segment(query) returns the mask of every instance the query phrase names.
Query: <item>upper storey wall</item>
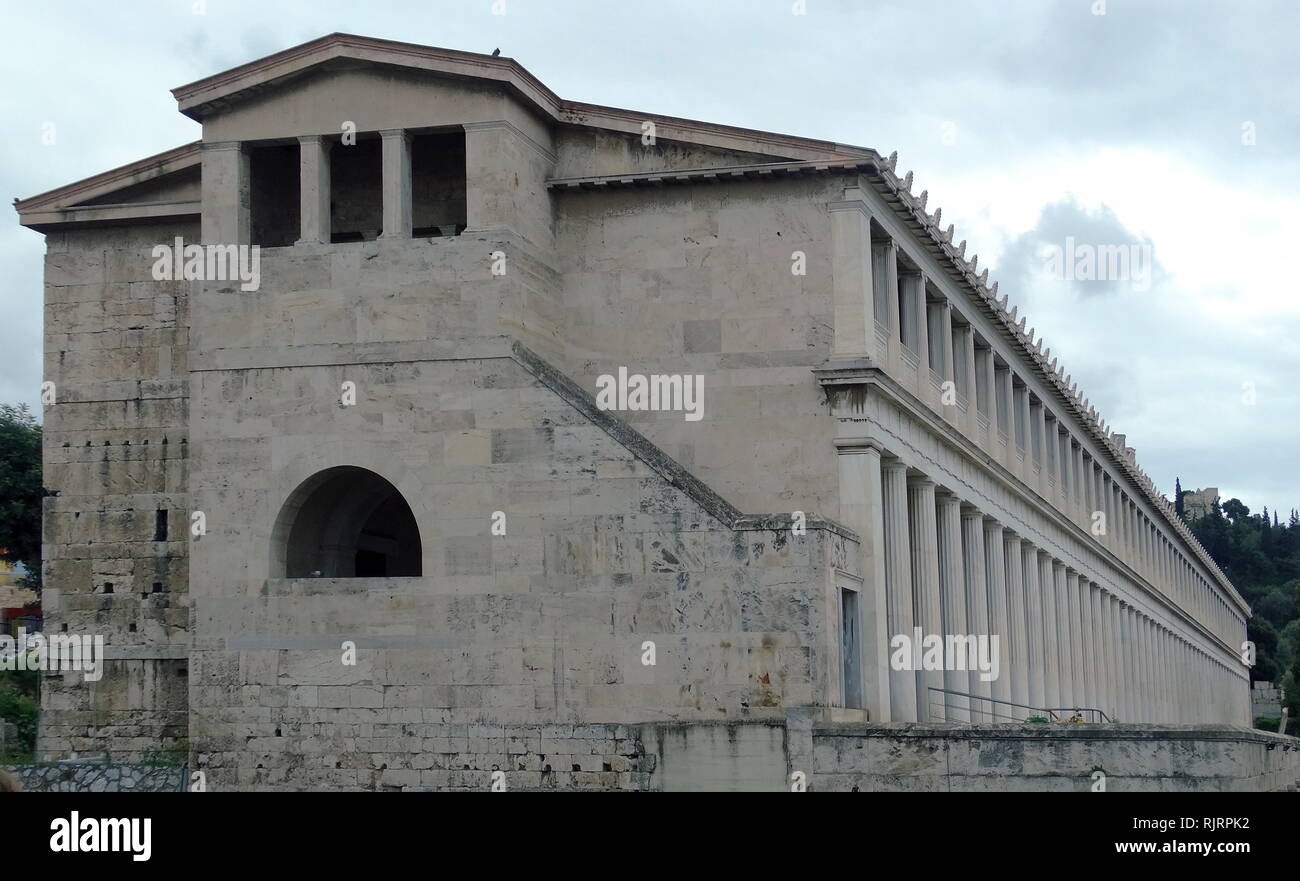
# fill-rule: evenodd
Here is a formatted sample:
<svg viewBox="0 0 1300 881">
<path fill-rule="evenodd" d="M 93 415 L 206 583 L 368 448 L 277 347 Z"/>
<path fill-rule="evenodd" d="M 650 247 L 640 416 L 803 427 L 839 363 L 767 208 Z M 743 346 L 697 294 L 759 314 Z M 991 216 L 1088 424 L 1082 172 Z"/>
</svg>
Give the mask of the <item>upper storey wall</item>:
<svg viewBox="0 0 1300 881">
<path fill-rule="evenodd" d="M 823 454 L 831 449 L 831 426 L 813 371 L 831 355 L 832 280 L 836 271 L 827 205 L 844 187 L 831 176 L 812 175 L 778 180 L 566 191 L 556 194 L 558 261 L 563 286 L 566 369 L 578 383 L 594 391 L 600 375 L 617 376 L 621 366 L 630 374 L 702 376 L 701 419 L 688 422 L 681 411 L 619 413 L 728 500 L 746 512 L 837 512 L 835 471 Z M 804 255 L 801 268 L 791 260 L 796 251 Z"/>
<path fill-rule="evenodd" d="M 247 141 L 315 135 L 339 135 L 346 120 L 354 123 L 358 132 L 439 127 L 507 121 L 551 151 L 553 147 L 548 125 L 506 93 L 504 85 L 472 82 L 399 69 L 370 65 L 358 67 L 325 67 L 258 94 L 250 95 L 204 120 L 203 137 L 204 142 Z"/>
</svg>

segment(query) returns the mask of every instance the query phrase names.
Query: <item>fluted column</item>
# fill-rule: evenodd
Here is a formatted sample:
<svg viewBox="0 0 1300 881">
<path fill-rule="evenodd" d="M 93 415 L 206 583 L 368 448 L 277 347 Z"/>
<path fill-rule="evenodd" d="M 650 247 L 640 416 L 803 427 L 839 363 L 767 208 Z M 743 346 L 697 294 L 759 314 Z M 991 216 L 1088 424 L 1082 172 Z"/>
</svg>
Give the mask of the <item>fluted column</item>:
<svg viewBox="0 0 1300 881">
<path fill-rule="evenodd" d="M 1177 672 L 1179 680 L 1179 694 L 1180 698 L 1178 712 L 1179 721 L 1185 724 L 1194 721 L 1191 709 L 1191 691 L 1193 687 L 1192 673 L 1188 664 L 1188 642 L 1184 639 L 1179 639 L 1177 647 Z"/>
<path fill-rule="evenodd" d="M 1153 722 L 1157 720 L 1155 685 L 1152 660 L 1151 639 L 1152 626 L 1150 617 L 1142 615 L 1139 620 L 1141 662 L 1143 674 L 1142 678 L 1146 708 L 1146 722 Z"/>
<path fill-rule="evenodd" d="M 1076 522 L 1081 519 L 1087 521 L 1089 508 L 1087 503 L 1083 457 L 1084 453 L 1082 445 L 1072 447 L 1073 484 L 1076 489 L 1076 501 L 1075 516 Z"/>
<path fill-rule="evenodd" d="M 966 609 L 964 567 L 963 560 L 960 500 L 949 492 L 936 493 L 937 516 L 936 521 L 939 550 L 939 576 L 940 592 L 943 605 L 943 633 L 947 636 L 969 633 Z M 946 721 L 964 722 L 970 720 L 969 699 L 947 694 Z M 965 694 L 970 693 L 969 675 L 966 670 L 944 669 L 944 687 L 947 691 Z"/>
<path fill-rule="evenodd" d="M 1143 623 L 1144 615 L 1135 608 L 1130 608 L 1130 614 L 1132 621 L 1135 691 L 1137 698 L 1137 711 L 1135 721 L 1146 723 L 1150 721 L 1150 703 L 1148 691 L 1144 627 Z"/>
<path fill-rule="evenodd" d="M 916 316 L 917 338 L 917 350 L 920 373 L 920 386 L 923 390 L 928 387 L 928 376 L 925 372 L 927 368 L 933 369 L 934 355 L 929 349 L 927 286 L 925 276 L 918 273 L 905 276 L 904 282 L 912 292 L 911 304 Z"/>
<path fill-rule="evenodd" d="M 1159 720 L 1158 698 L 1157 685 L 1153 661 L 1152 640 L 1153 631 L 1152 620 L 1144 614 L 1140 620 L 1142 662 L 1144 667 L 1147 710 L 1146 722 L 1153 723 Z"/>
<path fill-rule="evenodd" d="M 1157 621 L 1154 632 L 1154 656 L 1157 686 L 1158 721 L 1165 723 L 1170 722 L 1170 707 L 1166 665 L 1165 660 L 1165 628 Z"/>
<path fill-rule="evenodd" d="M 1122 601 L 1119 605 L 1119 628 L 1118 628 L 1122 678 L 1121 702 L 1123 710 L 1122 720 L 1129 724 L 1138 721 L 1136 709 L 1137 703 L 1135 698 L 1136 690 L 1135 672 L 1133 666 L 1132 633 L 1130 607 Z"/>
<path fill-rule="evenodd" d="M 979 382 L 976 371 L 975 334 L 969 325 L 963 339 L 964 346 L 959 355 L 964 361 L 968 384 L 967 394 L 968 398 L 968 420 L 970 436 L 974 438 L 979 438 L 978 425 L 978 388 Z"/>
<path fill-rule="evenodd" d="M 961 518 L 964 572 L 969 633 L 977 636 L 990 633 L 990 624 L 985 568 L 983 514 L 972 508 L 963 508 Z M 986 701 L 972 701 L 972 722 L 986 724 L 991 721 L 990 713 L 993 707 Z M 969 676 L 971 693 L 979 697 L 992 697 L 991 684 L 982 680 L 976 671 Z M 965 658 L 965 665 L 971 668 L 970 658 Z"/>
<path fill-rule="evenodd" d="M 1109 704 L 1105 709 L 1111 720 L 1122 720 L 1123 713 L 1121 693 L 1123 685 L 1117 648 L 1118 642 L 1117 618 L 1118 600 L 1114 594 L 1108 591 L 1102 595 L 1102 606 L 1106 653 L 1106 669 L 1108 680 L 1107 692 Z"/>
<path fill-rule="evenodd" d="M 1070 627 L 1072 678 L 1074 693 L 1073 702 L 1076 708 L 1087 706 L 1086 687 L 1087 672 L 1084 654 L 1084 636 L 1083 619 L 1080 598 L 1080 588 L 1081 576 L 1076 572 L 1067 571 L 1066 588 L 1070 611 Z"/>
<path fill-rule="evenodd" d="M 1087 576 L 1079 575 L 1077 581 L 1080 611 L 1080 643 L 1083 675 L 1082 684 L 1084 705 L 1089 708 L 1096 708 L 1099 704 L 1097 693 L 1098 682 L 1093 628 L 1094 624 L 1090 593 L 1091 586 Z"/>
<path fill-rule="evenodd" d="M 1108 652 L 1106 640 L 1106 621 L 1104 613 L 1104 595 L 1101 587 L 1094 583 L 1089 583 L 1089 599 L 1092 610 L 1093 660 L 1093 678 L 1096 685 L 1095 694 L 1096 706 L 1109 716 L 1112 715 L 1110 696 L 1110 681 L 1108 671 Z"/>
<path fill-rule="evenodd" d="M 1044 552 L 1039 552 L 1038 559 L 1040 593 L 1043 605 L 1043 631 L 1046 707 L 1056 709 L 1064 704 L 1062 688 L 1057 605 L 1055 587 L 1054 562 L 1050 556 Z"/>
<path fill-rule="evenodd" d="M 916 674 L 910 667 L 911 657 L 905 658 L 904 669 L 899 669 L 894 650 L 894 640 L 901 635 L 910 643 L 914 636 L 910 540 L 908 535 L 907 468 L 901 461 L 888 460 L 882 463 L 886 585 L 886 598 L 891 655 L 890 676 L 891 718 L 895 721 L 916 721 L 918 717 Z"/>
<path fill-rule="evenodd" d="M 954 346 L 953 342 L 952 311 L 951 302 L 945 299 L 940 305 L 939 312 L 941 324 L 940 329 L 940 339 L 943 349 L 940 357 L 935 358 L 939 366 L 936 372 L 940 373 L 943 380 L 955 382 Z"/>
<path fill-rule="evenodd" d="M 910 323 L 914 316 L 908 316 L 900 309 L 897 264 L 897 244 L 891 237 L 886 244 L 883 255 L 884 263 L 883 270 L 885 292 L 888 308 L 889 319 L 893 332 L 890 340 L 897 340 L 900 345 L 904 342 L 903 329 L 905 319 Z M 878 277 L 873 266 L 873 280 Z M 890 351 L 897 351 L 898 346 L 893 346 Z"/>
<path fill-rule="evenodd" d="M 1169 628 L 1161 628 L 1161 648 L 1162 694 L 1165 699 L 1165 721 L 1172 724 L 1176 722 L 1176 713 L 1174 683 L 1174 673 L 1171 648 L 1173 639 L 1172 632 Z"/>
<path fill-rule="evenodd" d="M 1150 660 L 1154 711 L 1153 720 L 1157 722 L 1165 722 L 1165 710 L 1166 696 L 1163 689 L 1163 673 L 1159 639 L 1161 628 L 1158 622 L 1153 619 L 1149 619 Z"/>
<path fill-rule="evenodd" d="M 1004 531 L 1001 525 L 991 518 L 985 518 L 984 523 L 985 575 L 990 621 L 988 633 L 991 654 L 992 648 L 992 636 L 997 635 L 999 655 L 998 676 L 990 683 L 992 696 L 999 701 L 1011 702 L 1011 684 L 1006 662 L 1007 653 L 1005 647 L 1010 638 L 1010 621 L 1005 560 Z M 993 720 L 998 722 L 1013 721 L 1005 717 L 1012 711 L 1010 707 L 995 704 Z"/>
<path fill-rule="evenodd" d="M 1074 618 L 1070 606 L 1066 567 L 1058 561 L 1053 561 L 1054 592 L 1056 600 L 1056 627 L 1060 664 L 1061 700 L 1060 707 L 1067 708 L 1077 703 L 1077 693 L 1075 689 L 1071 633 L 1070 621 Z"/>
<path fill-rule="evenodd" d="M 1147 715 L 1141 651 L 1140 615 L 1131 604 L 1126 611 L 1128 630 L 1128 643 L 1127 654 L 1130 666 L 1132 685 L 1132 722 L 1147 722 Z"/>
<path fill-rule="evenodd" d="M 1129 680 L 1128 670 L 1123 651 L 1122 605 L 1119 597 L 1113 594 L 1109 598 L 1108 611 L 1111 628 L 1111 661 L 1110 670 L 1112 678 L 1113 711 L 1114 717 L 1123 722 L 1132 722 L 1128 709 Z"/>
<path fill-rule="evenodd" d="M 1003 676 L 1010 676 L 1011 699 L 1017 706 L 1009 710 L 1020 722 L 1028 715 L 1030 662 L 1028 648 L 1027 607 L 1025 594 L 1022 547 L 1023 542 L 1019 536 L 1007 531 L 1004 535 L 1004 545 L 1003 550 L 1006 572 L 1008 617 L 1010 622 L 1008 637 L 1003 640 L 1001 649 Z"/>
<path fill-rule="evenodd" d="M 1044 645 L 1044 608 L 1041 584 L 1039 577 L 1038 550 L 1026 540 L 1021 545 L 1021 550 L 1026 619 L 1026 635 L 1028 682 L 1028 693 L 1027 702 L 1030 706 L 1038 708 L 1046 706 L 1046 683 L 1047 675 Z"/>
<path fill-rule="evenodd" d="M 944 633 L 939 574 L 939 554 L 937 530 L 935 484 L 927 478 L 915 478 L 908 482 L 908 510 L 911 527 L 911 568 L 915 606 L 915 626 L 922 628 L 924 636 L 937 635 L 942 639 Z M 918 701 L 919 719 L 926 721 L 942 721 L 945 717 L 943 712 L 944 696 L 930 689 L 944 689 L 943 669 L 935 670 L 923 670 L 918 673 Z"/>
</svg>

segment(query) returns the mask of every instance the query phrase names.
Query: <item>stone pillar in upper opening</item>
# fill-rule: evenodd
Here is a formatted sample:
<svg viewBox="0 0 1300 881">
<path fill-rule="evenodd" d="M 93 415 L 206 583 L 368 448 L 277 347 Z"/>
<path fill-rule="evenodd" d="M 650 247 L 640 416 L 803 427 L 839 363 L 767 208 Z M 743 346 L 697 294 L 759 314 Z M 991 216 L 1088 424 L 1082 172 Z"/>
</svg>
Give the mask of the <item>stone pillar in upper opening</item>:
<svg viewBox="0 0 1300 881">
<path fill-rule="evenodd" d="M 299 136 L 300 178 L 300 229 L 299 244 L 314 243 L 330 243 L 331 219 L 330 141 L 319 135 Z"/>
<path fill-rule="evenodd" d="M 202 206 L 201 235 L 204 244 L 249 244 L 251 235 L 250 222 L 250 207 L 251 201 L 249 159 L 240 142 L 233 141 L 203 143 L 201 148 Z"/>
<path fill-rule="evenodd" d="M 381 238 L 410 238 L 412 234 L 412 192 L 410 134 L 405 130 L 401 129 L 381 130 L 382 146 L 382 181 L 383 227 Z"/>
</svg>

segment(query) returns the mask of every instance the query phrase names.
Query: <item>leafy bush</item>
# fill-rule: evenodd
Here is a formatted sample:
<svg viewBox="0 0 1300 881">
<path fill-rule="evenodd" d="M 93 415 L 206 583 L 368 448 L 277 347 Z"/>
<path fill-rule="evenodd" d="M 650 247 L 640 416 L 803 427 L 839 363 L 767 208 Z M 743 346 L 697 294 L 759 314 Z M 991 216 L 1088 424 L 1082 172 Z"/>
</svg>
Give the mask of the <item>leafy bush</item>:
<svg viewBox="0 0 1300 881">
<path fill-rule="evenodd" d="M 0 722 L 13 723 L 17 729 L 17 741 L 5 744 L 5 755 L 0 758 L 11 761 L 27 759 L 34 754 L 40 706 L 37 695 L 39 676 L 38 671 L 2 671 L 0 675 Z"/>
</svg>

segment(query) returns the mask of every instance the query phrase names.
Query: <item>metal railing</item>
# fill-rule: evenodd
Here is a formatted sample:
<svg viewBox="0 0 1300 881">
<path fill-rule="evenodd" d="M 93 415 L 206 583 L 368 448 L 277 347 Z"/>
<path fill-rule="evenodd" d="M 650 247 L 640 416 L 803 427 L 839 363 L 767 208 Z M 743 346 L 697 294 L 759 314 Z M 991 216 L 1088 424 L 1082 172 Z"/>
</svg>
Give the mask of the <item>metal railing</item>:
<svg viewBox="0 0 1300 881">
<path fill-rule="evenodd" d="M 950 721 L 950 711 L 967 715 L 970 721 L 1004 722 L 1021 723 L 1034 719 L 1042 719 L 1051 723 L 1109 723 L 1113 721 L 1100 708 L 1072 707 L 1038 707 L 933 686 L 928 688 L 930 694 L 928 705 L 931 717 L 938 717 L 934 710 L 942 710 L 942 717 Z M 966 706 L 949 702 L 951 698 L 966 699 Z M 1030 712 L 1014 712 L 1018 709 Z"/>
</svg>

